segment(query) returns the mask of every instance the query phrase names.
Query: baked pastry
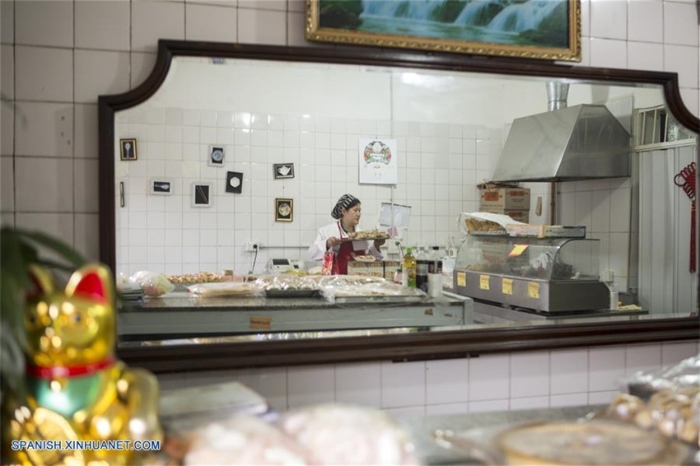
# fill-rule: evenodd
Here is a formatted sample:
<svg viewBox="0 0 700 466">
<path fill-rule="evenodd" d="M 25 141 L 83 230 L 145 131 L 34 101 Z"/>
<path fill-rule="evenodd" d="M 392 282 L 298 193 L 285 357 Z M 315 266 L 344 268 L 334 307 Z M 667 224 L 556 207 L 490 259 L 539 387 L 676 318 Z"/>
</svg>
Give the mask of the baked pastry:
<svg viewBox="0 0 700 466">
<path fill-rule="evenodd" d="M 588 465 L 609 465 L 613 464 L 636 465 L 648 465 L 667 464 L 671 454 L 669 440 L 655 432 L 646 431 L 632 424 L 614 421 L 594 420 L 589 422 L 557 422 L 533 424 L 515 428 L 501 434 L 497 440 L 499 446 L 507 456 L 509 464 Z"/>
</svg>

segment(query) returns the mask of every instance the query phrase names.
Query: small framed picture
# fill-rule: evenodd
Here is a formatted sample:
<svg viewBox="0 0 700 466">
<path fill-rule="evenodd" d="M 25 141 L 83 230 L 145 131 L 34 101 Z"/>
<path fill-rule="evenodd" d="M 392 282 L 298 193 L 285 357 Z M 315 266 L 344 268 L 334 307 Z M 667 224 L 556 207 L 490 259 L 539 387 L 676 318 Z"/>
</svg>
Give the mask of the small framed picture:
<svg viewBox="0 0 700 466">
<path fill-rule="evenodd" d="M 281 198 L 275 198 L 275 222 L 293 222 L 293 199 Z"/>
<path fill-rule="evenodd" d="M 225 157 L 224 146 L 210 145 L 209 150 L 208 165 L 211 166 L 222 167 L 224 164 L 224 159 Z"/>
<path fill-rule="evenodd" d="M 287 179 L 294 178 L 294 163 L 282 163 L 280 164 L 273 164 L 274 179 Z"/>
<path fill-rule="evenodd" d="M 212 204 L 212 183 L 194 182 L 196 183 L 192 183 L 191 196 L 191 207 L 210 207 Z"/>
<path fill-rule="evenodd" d="M 136 139 L 120 139 L 120 159 L 123 161 L 133 161 L 137 160 L 137 146 Z"/>
<path fill-rule="evenodd" d="M 149 180 L 149 193 L 156 195 L 171 195 L 173 192 L 173 180 L 166 178 L 153 178 Z"/>
<path fill-rule="evenodd" d="M 242 191 L 243 177 L 243 173 L 237 172 L 227 172 L 226 185 L 226 192 L 240 194 Z"/>
</svg>

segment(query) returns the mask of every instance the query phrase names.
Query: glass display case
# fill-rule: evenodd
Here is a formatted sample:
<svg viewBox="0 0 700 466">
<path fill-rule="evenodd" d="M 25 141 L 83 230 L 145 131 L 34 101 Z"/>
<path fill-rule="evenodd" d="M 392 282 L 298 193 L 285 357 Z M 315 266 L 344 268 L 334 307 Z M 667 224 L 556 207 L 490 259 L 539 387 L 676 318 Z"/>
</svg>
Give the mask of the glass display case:
<svg viewBox="0 0 700 466">
<path fill-rule="evenodd" d="M 597 310 L 609 307 L 609 290 L 606 284 L 599 280 L 599 239 L 514 237 L 502 235 L 478 235 L 472 234 L 467 236 L 458 251 L 454 272 L 454 288 L 458 294 L 490 302 L 508 304 L 515 307 L 545 312 L 559 312 Z"/>
</svg>

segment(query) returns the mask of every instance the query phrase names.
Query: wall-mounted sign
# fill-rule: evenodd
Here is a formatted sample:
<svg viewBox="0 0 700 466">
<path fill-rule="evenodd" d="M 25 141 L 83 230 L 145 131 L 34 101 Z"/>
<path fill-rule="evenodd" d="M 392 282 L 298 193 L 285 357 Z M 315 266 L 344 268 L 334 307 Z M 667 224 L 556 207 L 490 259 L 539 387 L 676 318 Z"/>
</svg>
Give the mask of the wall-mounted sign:
<svg viewBox="0 0 700 466">
<path fill-rule="evenodd" d="M 165 178 L 154 178 L 149 181 L 149 190 L 151 194 L 158 195 L 169 195 L 173 193 L 173 180 Z"/>
<path fill-rule="evenodd" d="M 275 179 L 283 179 L 294 178 L 294 163 L 281 163 L 279 164 L 273 164 L 273 173 Z"/>
<path fill-rule="evenodd" d="M 396 140 L 390 139 L 370 139 L 360 138 L 359 143 L 359 182 L 367 184 L 385 184 L 396 185 L 398 181 L 397 146 Z"/>
<path fill-rule="evenodd" d="M 192 183 L 192 190 L 191 207 L 210 207 L 212 204 L 212 184 L 210 183 L 194 182 L 196 183 Z"/>
<path fill-rule="evenodd" d="M 243 177 L 243 173 L 237 172 L 227 172 L 226 185 L 226 192 L 240 194 L 242 191 Z"/>
</svg>

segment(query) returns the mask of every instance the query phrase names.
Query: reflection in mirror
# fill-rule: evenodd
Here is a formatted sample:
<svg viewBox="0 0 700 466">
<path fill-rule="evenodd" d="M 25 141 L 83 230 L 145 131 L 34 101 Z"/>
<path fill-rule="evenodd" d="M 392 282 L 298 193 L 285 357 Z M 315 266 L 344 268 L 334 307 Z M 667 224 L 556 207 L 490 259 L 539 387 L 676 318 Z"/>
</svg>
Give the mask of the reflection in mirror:
<svg viewBox="0 0 700 466">
<path fill-rule="evenodd" d="M 453 254 L 464 236 L 456 220 L 460 213 L 480 210 L 477 184 L 490 180 L 514 119 L 548 111 L 547 79 L 348 65 L 203 58 L 176 56 L 164 83 L 147 102 L 116 113 L 115 148 L 124 139 L 136 139 L 139 150 L 137 161 L 115 161 L 116 186 L 125 186 L 115 193 L 117 273 L 129 276 L 141 269 L 173 275 L 234 271 L 238 275 L 264 272 L 271 259 L 299 260 L 308 268 L 314 266 L 306 252 L 318 228 L 331 222 L 330 212 L 339 196 L 350 192 L 362 201 L 361 227 L 367 231 L 377 227 L 380 204 L 390 202 L 411 207 L 411 217 L 400 246 L 437 246 Z M 644 130 L 645 138 L 634 140 L 631 177 L 551 183 L 523 183 L 532 191 L 526 222 L 540 224 L 584 225 L 589 239 L 599 239 L 599 272 L 614 288 L 652 313 L 671 313 L 694 309 L 697 301 L 696 274 L 689 275 L 690 201 L 682 190 L 673 185 L 673 176 L 694 160 L 698 139 L 669 119 L 660 86 L 630 86 L 571 81 L 567 105 L 604 104 L 635 139 Z M 360 139 L 396 139 L 399 183 L 393 186 L 358 183 Z M 275 222 L 275 199 L 293 199 L 293 222 Z M 294 164 L 294 178 L 274 177 L 272 164 Z M 227 190 L 227 172 L 242 172 L 241 190 Z M 385 258 L 399 260 L 400 250 L 393 240 L 383 247 Z M 155 192 L 153 186 L 168 182 L 168 192 Z M 210 186 L 210 190 L 195 197 L 196 186 Z M 256 253 L 246 251 L 251 243 L 260 247 Z M 661 132 L 667 137 L 652 139 Z"/>
</svg>

